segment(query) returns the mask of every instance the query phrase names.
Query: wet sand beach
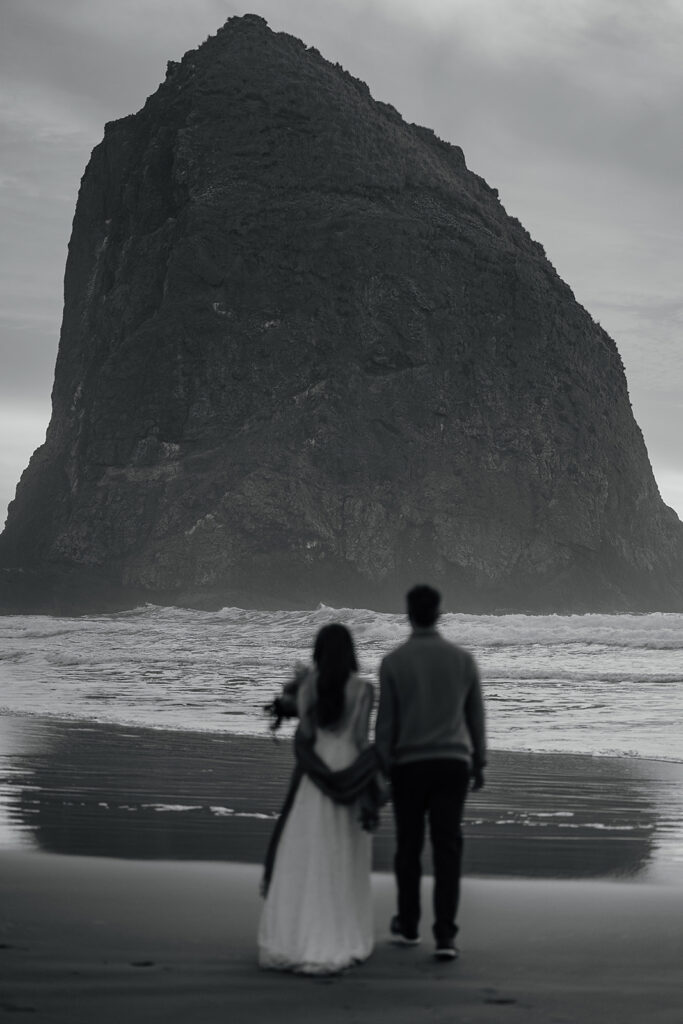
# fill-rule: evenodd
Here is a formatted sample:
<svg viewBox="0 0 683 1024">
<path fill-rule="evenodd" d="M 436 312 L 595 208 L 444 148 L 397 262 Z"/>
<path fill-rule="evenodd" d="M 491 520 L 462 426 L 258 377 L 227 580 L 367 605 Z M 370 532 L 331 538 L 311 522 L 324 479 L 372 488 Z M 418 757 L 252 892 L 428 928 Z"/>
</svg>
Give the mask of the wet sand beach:
<svg viewBox="0 0 683 1024">
<path fill-rule="evenodd" d="M 55 853 L 133 858 L 183 859 L 259 863 L 287 788 L 293 760 L 289 740 L 137 728 L 36 718 L 0 716 L 0 847 L 21 846 Z M 526 877 L 609 878 L 683 883 L 683 764 L 636 759 L 491 751 L 485 790 L 469 796 L 465 818 L 465 874 Z M 374 844 L 374 870 L 390 870 L 393 851 L 391 808 L 386 808 Z"/>
<path fill-rule="evenodd" d="M 257 970 L 255 952 L 261 858 L 292 766 L 289 742 L 227 735 L 172 732 L 31 718 L 0 717 L 0 1017 L 26 1013 L 54 1024 L 164 1022 L 267 1022 L 305 1014 L 319 1023 L 439 1021 L 637 1024 L 680 1024 L 683 999 L 683 846 L 681 842 L 681 764 L 572 755 L 492 753 L 485 791 L 470 797 L 466 823 L 466 863 L 460 919 L 462 956 L 456 964 L 438 964 L 432 959 L 428 917 L 419 949 L 398 949 L 387 942 L 386 928 L 393 906 L 391 815 L 387 810 L 375 844 L 375 952 L 367 963 L 341 977 L 312 980 Z M 429 906 L 430 879 L 424 879 L 424 903 Z"/>
</svg>

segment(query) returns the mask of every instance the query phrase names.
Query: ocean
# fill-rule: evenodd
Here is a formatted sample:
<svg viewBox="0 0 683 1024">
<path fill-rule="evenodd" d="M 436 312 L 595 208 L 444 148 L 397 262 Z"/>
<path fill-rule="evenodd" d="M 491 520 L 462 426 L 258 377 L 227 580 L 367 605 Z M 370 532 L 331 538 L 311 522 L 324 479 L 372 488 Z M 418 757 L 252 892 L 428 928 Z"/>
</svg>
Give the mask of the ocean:
<svg viewBox="0 0 683 1024">
<path fill-rule="evenodd" d="M 291 675 L 297 661 L 308 661 L 317 629 L 333 620 L 347 623 L 355 639 L 361 672 L 376 683 L 380 658 L 409 633 L 404 616 L 322 606 L 312 611 L 252 611 L 233 607 L 214 612 L 150 606 L 116 614 L 66 618 L 19 616 L 0 618 L 0 849 L 143 858 L 260 861 L 285 793 L 292 763 L 290 742 L 272 743 L 262 707 Z M 680 885 L 683 881 L 683 615 L 487 616 L 444 614 L 439 627 L 444 635 L 470 649 L 479 663 L 486 702 L 490 752 L 486 788 L 467 799 L 465 872 L 540 877 L 609 877 Z M 373 845 L 375 870 L 390 870 L 393 856 L 392 816 L 387 810 Z M 292 724 L 282 727 L 283 740 L 292 734 Z"/>
<path fill-rule="evenodd" d="M 149 606 L 116 614 L 66 618 L 14 616 L 0 618 L 0 713 L 165 729 L 256 736 L 268 734 L 262 707 L 290 676 L 296 661 L 309 661 L 315 633 L 323 624 L 340 620 L 352 630 L 362 673 L 376 682 L 380 658 L 408 634 L 404 616 L 357 609 L 321 607 L 311 611 L 255 611 L 229 607 L 215 612 Z M 683 762 L 683 614 L 558 616 L 444 614 L 439 626 L 444 635 L 472 651 L 479 665 L 487 703 L 489 746 L 498 750 L 613 755 Z"/>
</svg>

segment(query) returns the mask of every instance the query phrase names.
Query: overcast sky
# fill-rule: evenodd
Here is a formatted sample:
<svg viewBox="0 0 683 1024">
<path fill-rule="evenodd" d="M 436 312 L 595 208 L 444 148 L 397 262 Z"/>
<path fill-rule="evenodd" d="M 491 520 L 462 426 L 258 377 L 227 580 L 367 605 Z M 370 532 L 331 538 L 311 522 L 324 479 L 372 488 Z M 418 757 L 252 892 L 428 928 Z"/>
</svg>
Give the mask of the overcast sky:
<svg viewBox="0 0 683 1024">
<path fill-rule="evenodd" d="M 0 523 L 30 454 L 44 440 L 61 316 L 63 271 L 80 177 L 106 122 L 138 110 L 164 77 L 166 63 L 198 45 L 231 15 L 251 12 L 263 15 L 273 29 L 289 31 L 367 83 L 374 97 L 392 104 L 407 120 L 423 124 L 463 148 L 468 166 L 500 191 L 501 202 L 545 248 L 549 258 L 579 300 L 616 340 L 625 363 L 631 399 L 664 500 L 683 518 L 683 198 L 683 0 L 261 0 L 240 4 L 223 0 L 0 0 Z"/>
</svg>

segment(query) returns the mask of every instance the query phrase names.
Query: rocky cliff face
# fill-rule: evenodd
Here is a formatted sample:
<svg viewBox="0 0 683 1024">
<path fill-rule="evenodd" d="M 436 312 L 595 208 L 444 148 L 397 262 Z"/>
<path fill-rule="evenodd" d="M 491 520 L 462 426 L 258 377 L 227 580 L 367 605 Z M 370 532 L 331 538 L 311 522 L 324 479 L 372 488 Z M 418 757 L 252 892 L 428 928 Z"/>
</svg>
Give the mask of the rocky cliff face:
<svg viewBox="0 0 683 1024">
<path fill-rule="evenodd" d="M 451 608 L 542 610 L 683 608 L 683 525 L 660 498 L 631 406 L 616 345 L 575 300 L 538 245 L 500 205 L 496 191 L 467 169 L 462 152 L 372 99 L 366 86 L 291 36 L 272 33 L 261 18 L 235 18 L 177 65 L 139 113 L 108 125 L 82 179 L 66 269 L 65 306 L 48 436 L 21 479 L 0 545 L 5 580 L 25 587 L 25 604 L 52 603 L 152 600 L 276 605 L 339 603 L 399 608 L 405 587 L 420 579 L 441 585 Z"/>
</svg>

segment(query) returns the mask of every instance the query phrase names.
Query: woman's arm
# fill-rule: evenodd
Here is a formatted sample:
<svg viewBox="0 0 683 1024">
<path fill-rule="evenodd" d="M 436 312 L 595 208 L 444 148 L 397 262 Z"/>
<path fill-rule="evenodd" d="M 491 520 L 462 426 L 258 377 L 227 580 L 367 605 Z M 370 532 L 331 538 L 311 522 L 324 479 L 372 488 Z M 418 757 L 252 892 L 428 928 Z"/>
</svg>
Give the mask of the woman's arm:
<svg viewBox="0 0 683 1024">
<path fill-rule="evenodd" d="M 357 748 L 361 751 L 369 745 L 369 724 L 370 716 L 374 700 L 374 689 L 371 683 L 367 681 L 360 681 L 362 686 L 358 699 L 358 703 L 353 724 L 353 739 Z"/>
<path fill-rule="evenodd" d="M 379 675 L 380 683 L 379 706 L 375 726 L 375 745 L 385 774 L 389 774 L 394 747 L 398 730 L 398 722 L 399 718 L 392 677 L 385 659 L 381 662 Z"/>
<path fill-rule="evenodd" d="M 316 671 L 310 670 L 299 686 L 297 692 L 297 711 L 299 718 L 299 734 L 311 739 L 315 734 L 314 710 L 317 696 L 316 690 L 317 676 Z"/>
</svg>

